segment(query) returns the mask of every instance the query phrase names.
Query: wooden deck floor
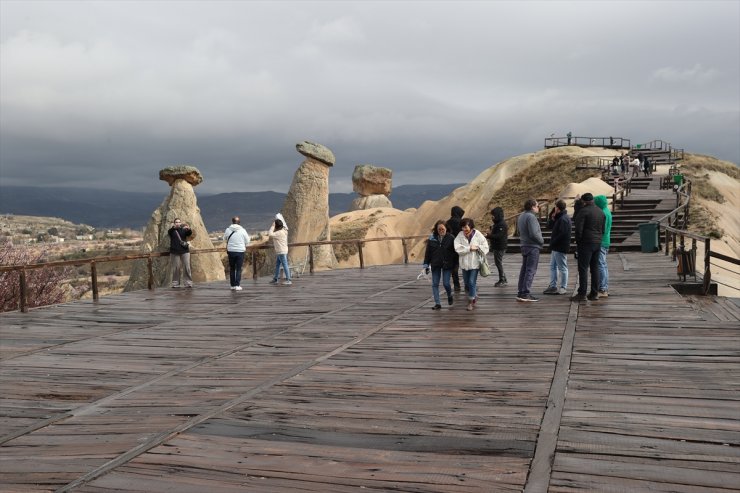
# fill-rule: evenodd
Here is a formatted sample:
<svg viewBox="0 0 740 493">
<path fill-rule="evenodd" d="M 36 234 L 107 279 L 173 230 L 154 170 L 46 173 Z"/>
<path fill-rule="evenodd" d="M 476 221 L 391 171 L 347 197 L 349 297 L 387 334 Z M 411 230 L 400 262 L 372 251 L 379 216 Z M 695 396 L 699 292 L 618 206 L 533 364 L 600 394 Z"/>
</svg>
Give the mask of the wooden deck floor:
<svg viewBox="0 0 740 493">
<path fill-rule="evenodd" d="M 673 291 L 675 264 L 662 254 L 610 253 L 610 298 L 596 302 L 572 303 L 564 296 L 543 296 L 539 303 L 516 303 L 516 285 L 494 289 L 494 277 L 482 279 L 479 309 L 469 314 L 461 296 L 451 308 L 432 312 L 429 284 L 416 278 L 419 266 L 393 266 L 325 272 L 304 276 L 289 287 L 267 285 L 267 279 L 245 283 L 244 292 L 231 292 L 224 282 L 196 286 L 193 290 L 142 291 L 1 316 L 0 491 L 344 492 L 353 491 L 478 492 L 533 491 L 696 492 L 737 491 L 740 487 L 740 307 L 730 299 L 684 299 Z M 549 256 L 542 256 L 534 287 L 540 292 L 547 285 Z M 506 256 L 509 279 L 517 278 L 519 255 Z M 571 287 L 577 276 L 571 257 Z"/>
</svg>

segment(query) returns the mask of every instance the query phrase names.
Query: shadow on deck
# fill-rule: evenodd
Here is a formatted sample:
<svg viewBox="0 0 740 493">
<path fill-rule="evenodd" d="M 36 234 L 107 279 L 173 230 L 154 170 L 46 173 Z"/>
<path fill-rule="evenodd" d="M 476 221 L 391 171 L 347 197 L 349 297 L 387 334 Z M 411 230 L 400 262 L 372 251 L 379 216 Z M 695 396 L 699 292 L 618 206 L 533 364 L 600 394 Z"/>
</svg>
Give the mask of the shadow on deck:
<svg viewBox="0 0 740 493">
<path fill-rule="evenodd" d="M 610 297 L 596 302 L 572 303 L 564 296 L 542 296 L 540 303 L 516 303 L 516 285 L 494 289 L 494 276 L 481 280 L 479 308 L 471 314 L 458 294 L 452 307 L 433 312 L 429 282 L 415 279 L 419 266 L 392 266 L 325 272 L 304 276 L 290 286 L 268 286 L 267 279 L 246 285 L 243 292 L 230 291 L 225 282 L 198 285 L 192 290 L 141 291 L 0 316 L 2 371 L 0 482 L 3 491 L 317 491 L 417 491 L 421 492 L 504 491 L 730 491 L 740 485 L 740 308 L 731 300 L 711 297 L 699 302 L 680 297 L 672 288 L 671 263 L 663 254 L 610 253 Z M 547 285 L 549 256 L 543 255 L 534 285 L 539 292 Z M 509 280 L 517 276 L 519 255 L 506 255 Z M 571 286 L 577 274 L 571 257 Z"/>
</svg>

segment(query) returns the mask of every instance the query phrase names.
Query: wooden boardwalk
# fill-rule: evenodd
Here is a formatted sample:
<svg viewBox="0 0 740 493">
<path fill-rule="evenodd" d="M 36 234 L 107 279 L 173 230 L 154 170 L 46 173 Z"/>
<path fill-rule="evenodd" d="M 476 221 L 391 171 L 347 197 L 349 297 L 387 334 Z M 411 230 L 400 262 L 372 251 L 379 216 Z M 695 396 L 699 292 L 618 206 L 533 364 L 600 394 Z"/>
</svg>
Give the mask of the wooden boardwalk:
<svg viewBox="0 0 740 493">
<path fill-rule="evenodd" d="M 0 436 L 0 491 L 285 492 L 403 491 L 424 492 L 589 491 L 711 492 L 740 490 L 740 308 L 734 299 L 683 299 L 673 289 L 675 266 L 664 254 L 610 253 L 610 298 L 595 302 L 571 303 L 566 296 L 543 296 L 539 303 L 516 303 L 516 285 L 494 289 L 494 277 L 482 279 L 479 309 L 467 313 L 461 296 L 451 308 L 433 312 L 429 284 L 416 278 L 419 266 L 393 266 L 324 272 L 299 278 L 292 286 L 269 286 L 266 279 L 245 283 L 243 292 L 230 291 L 225 282 L 197 285 L 195 289 L 143 291 L 0 316 Z M 534 284 L 538 292 L 547 285 L 549 256 L 544 255 Z M 520 256 L 506 256 L 509 279 L 515 280 Z M 571 286 L 578 275 L 571 256 Z"/>
</svg>

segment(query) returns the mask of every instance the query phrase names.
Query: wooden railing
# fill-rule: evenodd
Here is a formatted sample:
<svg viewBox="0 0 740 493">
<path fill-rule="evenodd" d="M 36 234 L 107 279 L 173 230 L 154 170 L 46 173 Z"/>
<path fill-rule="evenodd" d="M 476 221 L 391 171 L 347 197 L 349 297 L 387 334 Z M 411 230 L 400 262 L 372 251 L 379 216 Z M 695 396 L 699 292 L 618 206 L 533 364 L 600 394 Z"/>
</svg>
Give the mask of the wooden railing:
<svg viewBox="0 0 740 493">
<path fill-rule="evenodd" d="M 679 255 L 685 255 L 684 262 L 692 267 L 694 277 L 696 277 L 695 263 L 698 241 L 703 242 L 705 251 L 704 255 L 703 290 L 704 295 L 709 293 L 711 281 L 711 259 L 713 258 L 736 265 L 740 265 L 740 259 L 711 251 L 711 238 L 687 231 L 691 198 L 691 192 L 692 186 L 691 181 L 687 180 L 677 189 L 676 200 L 677 207 L 657 220 L 660 229 L 664 232 L 665 248 L 665 256 L 670 255 L 672 246 L 673 261 L 677 259 Z M 691 250 L 687 250 L 685 242 L 687 238 L 692 240 Z M 683 271 L 683 277 L 687 276 L 687 271 Z"/>
<path fill-rule="evenodd" d="M 21 265 L 0 266 L 0 273 L 19 272 L 19 311 L 28 313 L 28 286 L 26 276 L 27 271 L 37 269 L 61 267 L 71 267 L 90 266 L 91 286 L 93 301 L 99 301 L 97 266 L 101 263 L 126 261 L 147 260 L 147 286 L 150 291 L 155 289 L 153 266 L 153 259 L 170 256 L 170 252 L 150 252 L 145 253 L 126 255 L 93 257 L 84 259 L 50 261 Z M 327 241 L 292 243 L 288 247 L 308 247 L 308 258 L 310 273 L 314 273 L 313 247 L 325 245 L 333 245 L 352 244 L 357 247 L 361 269 L 365 267 L 363 252 L 363 245 L 370 242 L 387 241 L 401 241 L 403 249 L 403 260 L 406 265 L 409 259 L 408 253 L 410 241 L 426 239 L 429 235 L 419 235 L 417 236 L 403 236 L 363 239 L 335 240 Z M 271 244 L 264 244 L 247 247 L 247 252 L 251 254 L 253 267 L 257 264 L 258 251 L 274 248 Z M 225 247 L 198 249 L 191 250 L 191 255 L 214 253 L 225 253 Z M 258 278 L 257 268 L 253 268 L 253 278 Z"/>
</svg>

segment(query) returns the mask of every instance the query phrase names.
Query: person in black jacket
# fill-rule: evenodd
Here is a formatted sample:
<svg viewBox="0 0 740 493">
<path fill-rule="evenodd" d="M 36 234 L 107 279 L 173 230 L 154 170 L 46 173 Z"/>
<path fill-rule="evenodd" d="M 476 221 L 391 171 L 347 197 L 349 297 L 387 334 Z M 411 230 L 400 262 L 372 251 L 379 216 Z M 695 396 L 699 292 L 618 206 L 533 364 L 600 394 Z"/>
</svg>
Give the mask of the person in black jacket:
<svg viewBox="0 0 740 493">
<path fill-rule="evenodd" d="M 548 221 L 548 228 L 552 230 L 550 241 L 551 258 L 550 265 L 550 283 L 547 289 L 544 290 L 543 294 L 557 294 L 562 295 L 567 293 L 567 287 L 569 274 L 567 262 L 567 254 L 570 248 L 571 234 L 571 220 L 567 213 L 567 206 L 563 200 L 558 200 L 555 205 Z M 560 277 L 560 285 L 557 284 Z"/>
<path fill-rule="evenodd" d="M 172 288 L 179 288 L 181 281 L 181 273 L 184 278 L 186 287 L 191 288 L 193 286 L 190 262 L 189 244 L 186 239 L 193 234 L 187 224 L 182 222 L 179 218 L 175 218 L 173 225 L 168 231 L 170 242 L 170 260 L 172 279 Z"/>
<path fill-rule="evenodd" d="M 439 283 L 441 278 L 447 297 L 448 305 L 453 305 L 452 289 L 450 283 L 450 279 L 453 265 L 457 265 L 458 261 L 458 256 L 454 248 L 454 237 L 448 232 L 445 221 L 439 220 L 435 223 L 432 233 L 427 242 L 424 261 L 424 269 L 431 269 L 432 277 L 432 291 L 435 303 L 433 310 L 440 310 L 441 306 L 439 292 Z"/>
<path fill-rule="evenodd" d="M 463 218 L 465 210 L 458 206 L 453 206 L 451 209 L 451 215 L 446 224 L 447 230 L 455 239 L 461 230 L 461 219 Z M 461 291 L 459 275 L 459 258 L 455 263 L 451 270 L 451 274 L 455 292 L 459 292 Z"/>
<path fill-rule="evenodd" d="M 507 285 L 507 279 L 503 267 L 503 260 L 504 254 L 508 245 L 508 226 L 505 220 L 503 207 L 495 207 L 491 212 L 493 222 L 488 237 L 490 241 L 490 247 L 494 255 L 495 264 L 498 271 L 499 278 L 498 282 L 493 286 L 497 287 L 502 287 Z"/>
<path fill-rule="evenodd" d="M 599 299 L 599 270 L 598 266 L 602 239 L 604 233 L 606 219 L 603 211 L 594 205 L 594 196 L 590 193 L 585 193 L 581 198 L 584 204 L 575 216 L 575 237 L 577 245 L 579 281 L 578 293 L 571 298 L 572 301 L 583 301 L 587 299 L 594 301 Z M 589 269 L 591 274 L 591 292 L 586 296 Z"/>
</svg>

